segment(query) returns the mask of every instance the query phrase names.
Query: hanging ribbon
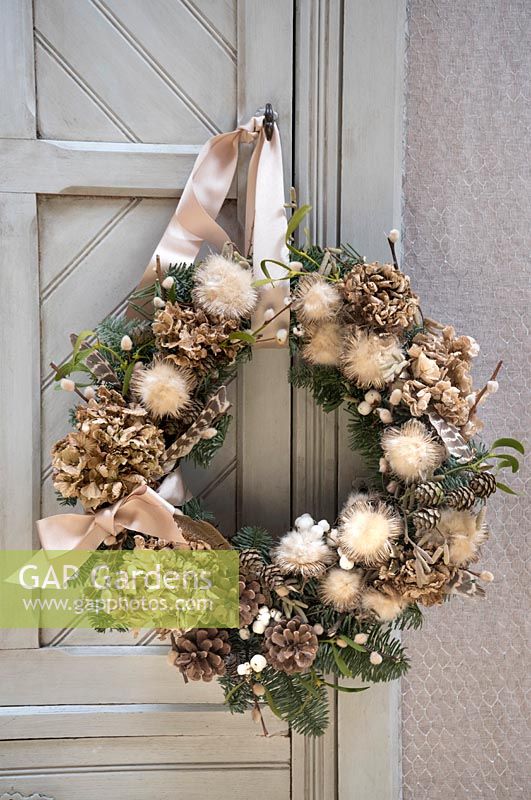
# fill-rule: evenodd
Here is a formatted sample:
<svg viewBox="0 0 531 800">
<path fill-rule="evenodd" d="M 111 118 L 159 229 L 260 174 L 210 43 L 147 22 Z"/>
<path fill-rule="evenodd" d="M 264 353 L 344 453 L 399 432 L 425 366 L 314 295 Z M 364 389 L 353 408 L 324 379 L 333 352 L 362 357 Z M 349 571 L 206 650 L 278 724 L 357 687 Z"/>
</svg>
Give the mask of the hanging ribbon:
<svg viewBox="0 0 531 800">
<path fill-rule="evenodd" d="M 173 517 L 174 508 L 157 493 L 145 485 L 141 485 L 130 494 L 112 505 L 92 513 L 55 515 L 38 521 L 37 527 L 42 547 L 46 550 L 96 550 L 108 536 L 113 536 L 126 529 L 176 543 L 181 548 L 188 549 L 188 545 Z"/>
<path fill-rule="evenodd" d="M 231 238 L 216 221 L 228 193 L 236 171 L 240 143 L 254 143 L 255 147 L 249 166 L 247 186 L 245 236 L 245 256 L 252 250 L 254 278 L 259 281 L 265 277 L 261 267 L 262 261 L 268 260 L 267 269 L 275 285 L 263 287 L 252 321 L 252 330 L 260 329 L 266 318 L 283 310 L 289 291 L 289 284 L 284 268 L 275 262 L 287 264 L 290 257 L 285 243 L 287 224 L 284 202 L 284 187 L 281 143 L 278 128 L 274 125 L 272 138 L 268 142 L 264 129 L 264 116 L 250 118 L 249 122 L 233 131 L 215 136 L 206 142 L 199 153 L 176 210 L 154 252 L 141 280 L 140 288 L 154 282 L 157 257 L 164 272 L 174 263 L 194 263 L 203 242 L 207 242 L 220 251 Z M 289 329 L 289 316 L 287 311 L 269 323 L 264 334 L 269 346 L 287 345 L 287 339 L 281 343 L 276 340 L 279 329 Z"/>
</svg>

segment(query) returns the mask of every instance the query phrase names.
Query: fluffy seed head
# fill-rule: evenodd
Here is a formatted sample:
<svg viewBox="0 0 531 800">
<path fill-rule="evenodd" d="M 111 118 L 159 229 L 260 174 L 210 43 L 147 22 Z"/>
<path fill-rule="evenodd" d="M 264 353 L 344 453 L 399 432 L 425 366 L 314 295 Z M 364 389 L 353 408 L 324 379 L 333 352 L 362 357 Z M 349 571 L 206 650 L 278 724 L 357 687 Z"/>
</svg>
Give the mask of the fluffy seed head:
<svg viewBox="0 0 531 800">
<path fill-rule="evenodd" d="M 341 612 L 351 610 L 358 604 L 363 582 L 363 573 L 359 570 L 346 571 L 339 568 L 332 568 L 326 574 L 320 583 L 319 588 L 319 594 L 324 604 L 330 606 Z"/>
<path fill-rule="evenodd" d="M 477 515 L 469 511 L 458 511 L 451 509 L 444 509 L 441 513 L 441 518 L 437 526 L 437 533 L 443 536 L 448 544 L 450 563 L 454 566 L 463 567 L 470 563 L 478 560 L 480 547 L 488 536 L 488 530 L 482 514 Z"/>
<path fill-rule="evenodd" d="M 381 501 L 370 502 L 360 499 L 346 506 L 341 513 L 340 520 L 338 542 L 341 551 L 352 561 L 369 565 L 380 563 L 388 558 L 390 553 L 391 542 L 401 533 L 402 523 L 400 518 L 389 505 Z"/>
<path fill-rule="evenodd" d="M 248 317 L 254 308 L 257 298 L 256 291 L 252 284 L 253 280 L 251 271 L 245 268 L 239 263 L 216 254 L 210 254 L 195 272 L 193 296 L 195 303 L 211 316 L 226 319 L 238 319 Z"/>
<path fill-rule="evenodd" d="M 284 535 L 273 552 L 273 560 L 284 574 L 296 574 L 307 578 L 322 575 L 334 559 L 334 555 L 323 539 L 322 532 L 319 528 L 319 533 L 312 533 L 311 529 L 302 531 L 294 530 Z"/>
<path fill-rule="evenodd" d="M 341 362 L 344 375 L 351 381 L 361 388 L 367 388 L 371 387 L 380 388 L 399 374 L 407 363 L 398 340 L 395 336 L 380 336 L 362 329 L 358 329 L 348 337 L 343 348 Z"/>
<path fill-rule="evenodd" d="M 293 307 L 299 320 L 305 323 L 322 322 L 331 319 L 341 304 L 341 296 L 335 287 L 321 275 L 315 274 L 304 276 L 300 281 L 294 298 Z"/>
<path fill-rule="evenodd" d="M 342 344 L 341 330 L 339 325 L 334 322 L 326 322 L 321 325 L 311 332 L 310 337 L 303 349 L 303 358 L 313 365 L 337 366 L 339 363 Z"/>
<path fill-rule="evenodd" d="M 396 618 L 404 609 L 405 603 L 399 593 L 387 594 L 371 588 L 363 592 L 361 598 L 361 606 L 365 609 L 373 613 L 382 621 L 390 621 Z"/>
<path fill-rule="evenodd" d="M 445 449 L 434 438 L 423 423 L 417 420 L 409 420 L 400 427 L 387 429 L 382 437 L 381 442 L 385 456 L 393 472 L 399 477 L 408 482 L 420 479 L 425 480 L 435 469 L 441 465 L 445 457 Z"/>
<path fill-rule="evenodd" d="M 190 406 L 193 378 L 190 372 L 165 361 L 157 361 L 145 369 L 135 371 L 131 383 L 132 390 L 146 410 L 155 418 L 160 418 L 164 416 L 179 417 Z"/>
</svg>

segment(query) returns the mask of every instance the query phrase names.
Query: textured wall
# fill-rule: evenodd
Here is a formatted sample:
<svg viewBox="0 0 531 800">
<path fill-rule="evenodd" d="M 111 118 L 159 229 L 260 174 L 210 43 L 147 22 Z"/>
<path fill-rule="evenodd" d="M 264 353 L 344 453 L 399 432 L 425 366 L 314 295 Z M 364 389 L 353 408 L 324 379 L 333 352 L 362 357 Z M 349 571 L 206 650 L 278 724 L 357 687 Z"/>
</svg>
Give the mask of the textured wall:
<svg viewBox="0 0 531 800">
<path fill-rule="evenodd" d="M 499 358 L 504 360 L 500 391 L 483 410 L 488 438 L 508 433 L 524 439 L 529 428 L 529 345 L 527 341 L 530 237 L 529 178 L 530 111 L 528 103 L 531 68 L 531 6 L 527 0 L 410 0 L 407 85 L 407 141 L 405 167 L 405 263 L 418 288 L 429 316 L 455 323 L 458 330 L 475 336 L 482 344 L 477 383 L 486 378 Z M 491 538 L 484 550 L 482 566 L 497 575 L 485 601 L 456 601 L 426 614 L 424 630 L 407 636 L 414 666 L 403 686 L 403 772 L 404 800 L 480 799 L 512 800 L 528 797 L 526 757 L 530 742 L 525 701 L 526 677 L 525 634 L 526 622 L 525 538 L 530 509 L 525 498 L 508 498 L 498 493 L 491 503 Z M 525 473 L 514 486 L 525 493 Z"/>
</svg>

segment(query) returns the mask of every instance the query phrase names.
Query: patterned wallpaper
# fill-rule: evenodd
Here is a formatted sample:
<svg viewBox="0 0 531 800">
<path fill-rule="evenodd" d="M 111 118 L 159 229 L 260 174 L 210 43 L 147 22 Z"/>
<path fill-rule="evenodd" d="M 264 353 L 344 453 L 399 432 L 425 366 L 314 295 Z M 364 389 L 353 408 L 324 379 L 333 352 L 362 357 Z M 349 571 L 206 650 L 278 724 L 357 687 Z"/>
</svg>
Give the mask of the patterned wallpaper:
<svg viewBox="0 0 531 800">
<path fill-rule="evenodd" d="M 529 429 L 529 259 L 531 251 L 530 176 L 530 144 L 531 6 L 528 0 L 408 0 L 407 131 L 405 166 L 404 260 L 430 316 L 455 323 L 458 330 L 473 335 L 482 343 L 477 382 L 485 380 L 500 357 L 505 362 L 498 393 L 483 410 L 489 437 L 510 433 L 524 440 Z M 407 635 L 414 667 L 403 684 L 403 800 L 513 800 L 528 797 L 526 756 L 530 743 L 526 697 L 526 537 L 530 508 L 525 496 L 525 472 L 515 486 L 523 495 L 519 498 L 496 495 L 491 504 L 491 536 L 481 566 L 496 573 L 485 601 L 455 601 L 426 615 L 423 631 Z"/>
</svg>

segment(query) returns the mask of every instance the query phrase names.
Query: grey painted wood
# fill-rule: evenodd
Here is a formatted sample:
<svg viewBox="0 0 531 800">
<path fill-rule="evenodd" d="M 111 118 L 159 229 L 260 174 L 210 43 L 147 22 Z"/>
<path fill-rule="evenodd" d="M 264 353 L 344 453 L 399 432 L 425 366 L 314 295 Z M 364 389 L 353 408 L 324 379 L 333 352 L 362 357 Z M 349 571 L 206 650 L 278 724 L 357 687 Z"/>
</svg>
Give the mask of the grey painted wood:
<svg viewBox="0 0 531 800">
<path fill-rule="evenodd" d="M 346 2 L 344 6 L 344 26 L 341 163 L 341 239 L 352 244 L 370 260 L 388 260 L 389 254 L 384 232 L 401 227 L 401 189 L 404 92 L 405 0 L 373 0 L 373 2 Z M 399 704 L 400 684 L 396 683 L 373 686 L 369 691 L 354 695 L 340 694 L 338 698 L 338 767 L 339 797 L 396 799 L 401 793 L 400 762 L 401 757 Z M 344 437 L 339 438 L 338 481 L 339 498 L 344 499 L 354 481 L 363 477 L 363 464 L 348 448 Z M 340 429 L 345 429 L 345 419 L 340 415 Z"/>
<path fill-rule="evenodd" d="M 238 524 L 265 524 L 275 535 L 285 531 L 290 522 L 291 398 L 288 380 L 289 354 L 286 350 L 256 350 L 252 362 L 243 368 L 239 404 L 241 421 L 239 427 Z M 287 186 L 291 184 L 292 68 L 292 1 L 274 0 L 265 4 L 259 0 L 248 0 L 238 4 L 239 57 L 242 65 L 238 87 L 238 117 L 243 121 L 257 110 L 257 106 L 271 101 L 279 116 Z"/>
<path fill-rule="evenodd" d="M 31 139 L 35 137 L 36 112 L 35 107 L 34 48 L 32 32 L 32 0 L 0 0 L 0 18 L 3 22 L 0 26 L 0 75 L 2 79 L 2 91 L 0 107 L 0 138 L 24 138 Z"/>
</svg>

